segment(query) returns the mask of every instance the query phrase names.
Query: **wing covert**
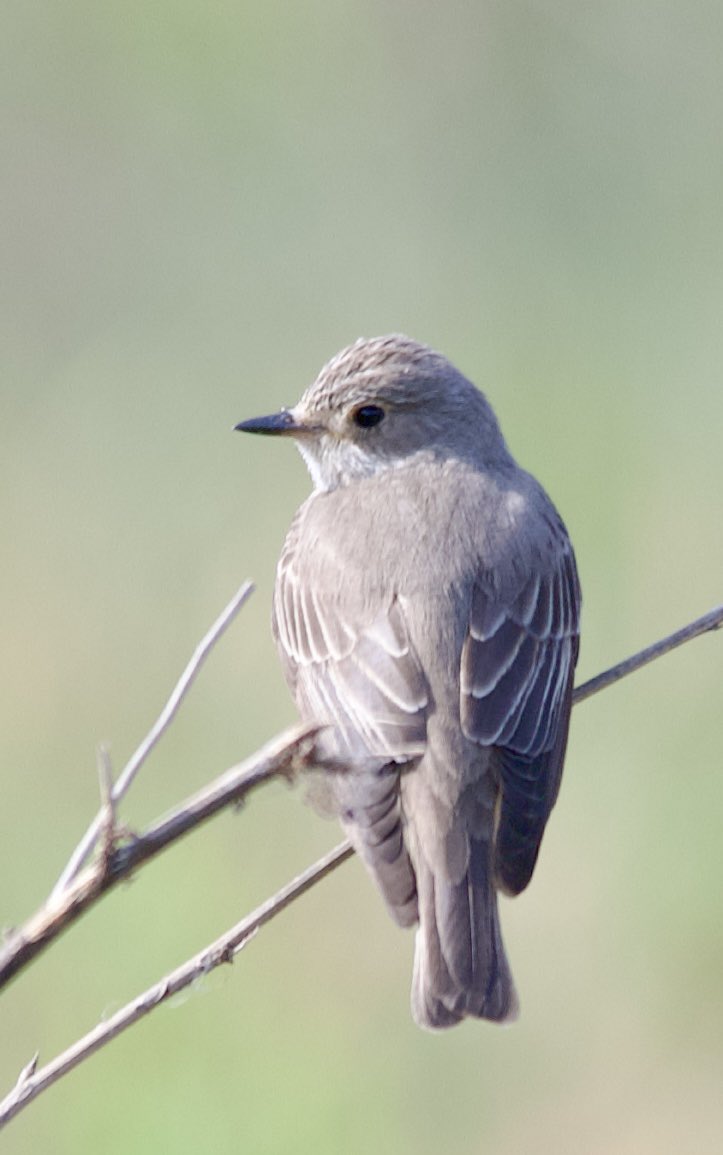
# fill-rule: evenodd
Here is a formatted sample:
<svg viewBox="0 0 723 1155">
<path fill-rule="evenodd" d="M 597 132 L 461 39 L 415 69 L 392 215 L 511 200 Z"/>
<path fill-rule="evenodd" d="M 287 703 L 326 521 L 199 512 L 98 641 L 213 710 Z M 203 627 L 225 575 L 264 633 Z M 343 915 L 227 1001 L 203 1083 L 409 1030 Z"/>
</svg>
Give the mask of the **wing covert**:
<svg viewBox="0 0 723 1155">
<path fill-rule="evenodd" d="M 426 736 L 426 715 L 429 697 L 425 675 L 410 642 L 401 607 L 392 595 L 374 605 L 349 610 L 345 600 L 328 590 L 314 590 L 302 580 L 291 561 L 282 557 L 275 590 L 273 620 L 274 630 L 285 671 L 303 716 L 328 721 L 335 725 L 341 745 L 339 753 L 343 756 L 405 760 L 423 753 Z"/>
</svg>

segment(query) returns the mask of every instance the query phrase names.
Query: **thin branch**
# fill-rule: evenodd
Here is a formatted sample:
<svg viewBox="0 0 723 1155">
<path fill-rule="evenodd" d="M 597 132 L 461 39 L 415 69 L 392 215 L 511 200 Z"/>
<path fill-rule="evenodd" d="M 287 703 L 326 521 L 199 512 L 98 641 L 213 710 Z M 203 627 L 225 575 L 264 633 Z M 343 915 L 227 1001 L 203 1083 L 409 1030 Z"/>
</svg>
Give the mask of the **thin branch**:
<svg viewBox="0 0 723 1155">
<path fill-rule="evenodd" d="M 97 767 L 98 771 L 101 802 L 101 807 L 99 814 L 101 819 L 98 834 L 99 855 L 104 862 L 108 861 L 112 853 L 117 834 L 116 806 L 113 797 L 113 788 L 112 769 L 110 755 L 107 747 L 101 743 L 97 751 Z"/>
<path fill-rule="evenodd" d="M 200 641 L 159 716 L 120 774 L 113 787 L 111 799 L 114 804 L 120 801 L 127 792 L 138 771 L 172 721 L 210 651 L 231 623 L 254 589 L 253 583 L 246 581 Z M 65 890 L 76 876 L 95 844 L 103 822 L 102 809 L 96 816 L 74 851 L 51 893 L 51 902 L 60 900 Z"/>
<path fill-rule="evenodd" d="M 719 629 L 723 623 L 723 604 L 719 606 L 679 630 L 596 676 L 573 691 L 573 704 L 583 701 L 674 649 L 705 633 Z"/>
<path fill-rule="evenodd" d="M 249 941 L 261 927 L 352 855 L 353 851 L 349 843 L 343 842 L 219 938 L 126 1005 L 109 1019 L 101 1023 L 52 1061 L 37 1070 L 37 1054 L 24 1068 L 14 1088 L 0 1104 L 0 1129 L 42 1092 L 83 1061 L 168 999 L 224 963 L 232 963 L 236 955 Z"/>
<path fill-rule="evenodd" d="M 20 927 L 7 932 L 0 951 L 0 989 L 24 968 L 64 930 L 74 922 L 105 893 L 165 848 L 224 808 L 242 802 L 255 787 L 278 777 L 289 779 L 314 761 L 316 746 L 315 739 L 320 727 L 298 726 L 281 734 L 246 761 L 233 767 L 139 834 L 118 845 L 116 828 L 106 835 L 101 853 L 68 885 L 58 900 L 47 902 Z"/>
<path fill-rule="evenodd" d="M 0 1128 L 17 1114 L 41 1092 L 163 1001 L 221 963 L 230 961 L 259 928 L 352 855 L 353 850 L 349 842 L 344 842 L 298 877 L 224 935 L 81 1039 L 44 1067 L 37 1071 L 37 1055 L 23 1069 L 14 1088 L 0 1105 Z M 106 889 L 121 877 L 228 803 L 226 789 L 240 791 L 239 798 L 270 777 L 289 772 L 290 763 L 278 766 L 273 774 L 266 774 L 257 764 L 261 758 L 257 756 L 240 767 L 234 768 L 147 830 L 145 834 L 111 851 L 108 860 L 109 877 L 102 889 Z M 574 703 L 582 701 L 680 645 L 723 625 L 723 605 L 592 679 L 575 690 Z M 313 750 L 308 748 L 301 756 L 305 764 L 313 764 Z M 318 729 L 301 735 L 301 740 L 311 744 Z M 100 895 L 96 894 L 82 906 L 83 910 Z M 89 867 L 77 884 L 92 872 Z M 0 980 L 2 976 L 2 957 L 0 953 Z M 43 907 L 36 918 L 46 913 Z M 22 962 L 12 968 L 14 974 Z"/>
</svg>

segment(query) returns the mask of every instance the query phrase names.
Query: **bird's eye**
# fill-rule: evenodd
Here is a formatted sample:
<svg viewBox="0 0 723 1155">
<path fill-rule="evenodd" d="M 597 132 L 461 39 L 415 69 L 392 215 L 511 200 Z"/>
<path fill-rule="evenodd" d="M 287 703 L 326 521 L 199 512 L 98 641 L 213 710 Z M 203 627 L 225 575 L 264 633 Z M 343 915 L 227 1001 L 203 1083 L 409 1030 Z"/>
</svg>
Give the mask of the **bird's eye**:
<svg viewBox="0 0 723 1155">
<path fill-rule="evenodd" d="M 376 405 L 364 405 L 356 410 L 353 415 L 353 419 L 356 425 L 362 428 L 370 428 L 377 425 L 383 420 L 385 413 L 381 407 Z"/>
</svg>

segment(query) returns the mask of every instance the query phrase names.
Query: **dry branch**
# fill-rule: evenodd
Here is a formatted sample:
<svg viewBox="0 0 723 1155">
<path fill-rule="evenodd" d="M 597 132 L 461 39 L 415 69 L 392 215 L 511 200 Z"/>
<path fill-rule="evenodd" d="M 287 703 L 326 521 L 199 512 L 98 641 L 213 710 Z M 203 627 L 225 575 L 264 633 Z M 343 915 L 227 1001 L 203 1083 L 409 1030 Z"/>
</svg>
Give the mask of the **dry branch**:
<svg viewBox="0 0 723 1155">
<path fill-rule="evenodd" d="M 56 898 L 52 897 L 20 927 L 7 932 L 0 953 L 0 990 L 6 984 L 106 892 L 183 835 L 201 824 L 225 807 L 239 804 L 253 789 L 275 778 L 291 778 L 314 761 L 315 739 L 320 727 L 298 726 L 282 733 L 245 762 L 231 768 L 142 832 L 119 842 L 115 826 L 110 826 L 111 812 L 109 808 L 106 824 L 98 829 L 103 837 L 98 855 Z"/>
<path fill-rule="evenodd" d="M 723 625 L 723 604 L 719 606 L 675 632 L 598 675 L 574 690 L 572 703 L 577 704 L 678 647 L 705 633 L 715 631 Z"/>
<path fill-rule="evenodd" d="M 53 910 L 50 902 L 15 935 L 29 936 L 27 949 L 20 943 L 20 953 L 8 952 L 6 980 L 114 883 L 227 804 L 245 796 L 254 786 L 312 763 L 318 728 L 307 728 L 281 736 L 243 765 L 234 768 L 137 837 L 121 845 L 115 845 L 114 789 L 110 785 L 108 767 L 103 755 L 98 755 L 104 805 L 100 812 L 94 837 L 102 836 L 101 851 L 95 862 L 71 883 L 60 896 L 69 907 L 56 926 L 52 918 Z M 0 1128 L 50 1085 L 176 992 L 233 957 L 263 925 L 354 853 L 347 841 L 330 852 L 229 931 L 97 1027 L 41 1069 L 37 1069 L 37 1054 L 23 1069 L 13 1089 L 0 1105 Z M 579 703 L 678 646 L 723 625 L 723 605 L 575 689 L 573 702 Z M 0 954 L 0 983 L 3 975 L 2 961 L 13 939 Z M 37 945 L 29 946 L 34 926 Z"/>
<path fill-rule="evenodd" d="M 166 1000 L 222 964 L 233 962 L 236 955 L 263 925 L 353 854 L 350 843 L 344 841 L 215 941 L 152 986 L 121 1009 L 109 1019 L 101 1023 L 56 1058 L 37 1070 L 37 1053 L 24 1067 L 13 1089 L 0 1104 L 0 1129 L 44 1090 Z"/>
<path fill-rule="evenodd" d="M 124 797 L 141 767 L 174 718 L 184 698 L 194 681 L 206 657 L 253 592 L 254 585 L 246 580 L 198 644 L 162 711 L 148 733 L 127 763 L 111 790 L 106 807 L 102 796 L 101 808 L 71 856 L 51 894 L 51 901 L 58 900 L 76 876 L 95 845 L 107 813 L 107 806 L 112 806 Z"/>
</svg>

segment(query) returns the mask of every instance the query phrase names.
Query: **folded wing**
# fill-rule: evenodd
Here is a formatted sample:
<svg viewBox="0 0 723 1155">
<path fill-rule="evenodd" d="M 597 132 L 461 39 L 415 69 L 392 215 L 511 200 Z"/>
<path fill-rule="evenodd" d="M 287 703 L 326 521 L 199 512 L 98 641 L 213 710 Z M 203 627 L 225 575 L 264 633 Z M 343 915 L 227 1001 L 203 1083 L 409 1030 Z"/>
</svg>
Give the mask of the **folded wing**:
<svg viewBox="0 0 723 1155">
<path fill-rule="evenodd" d="M 560 538 L 555 565 L 544 574 L 532 576 L 502 591 L 481 577 L 473 592 L 468 635 L 463 649 L 461 668 L 461 721 L 466 736 L 480 745 L 496 749 L 500 777 L 501 797 L 495 845 L 495 871 L 498 885 L 513 895 L 525 888 L 532 874 L 545 826 L 558 792 L 568 733 L 574 671 L 578 650 L 580 594 L 573 553 L 565 536 Z"/>
<path fill-rule="evenodd" d="M 349 600 L 331 588 L 314 589 L 305 581 L 287 552 L 280 563 L 274 599 L 273 626 L 285 672 L 303 717 L 331 724 L 330 755 L 339 767 L 325 778 L 325 808 L 333 808 L 376 881 L 396 921 L 407 926 L 416 920 L 418 911 L 415 878 L 404 843 L 399 796 L 401 766 L 424 753 L 429 696 L 425 675 L 412 647 L 400 606 L 391 594 L 374 604 L 349 608 Z"/>
</svg>

